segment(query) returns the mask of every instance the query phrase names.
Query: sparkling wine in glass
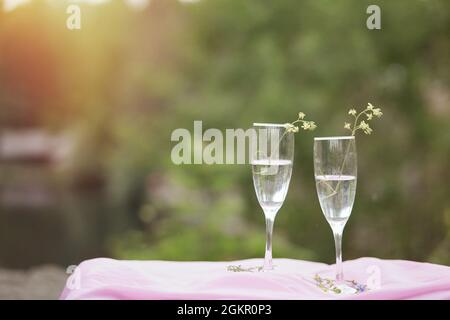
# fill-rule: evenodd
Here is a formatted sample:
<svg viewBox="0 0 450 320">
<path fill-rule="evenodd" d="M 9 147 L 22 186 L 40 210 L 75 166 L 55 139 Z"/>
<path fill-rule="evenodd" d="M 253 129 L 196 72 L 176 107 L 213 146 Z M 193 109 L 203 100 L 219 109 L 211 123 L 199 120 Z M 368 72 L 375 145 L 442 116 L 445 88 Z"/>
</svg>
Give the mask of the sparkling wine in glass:
<svg viewBox="0 0 450 320">
<path fill-rule="evenodd" d="M 357 161 L 356 148 L 354 136 L 344 136 L 342 137 L 325 137 L 315 138 L 314 143 L 314 167 L 317 193 L 322 211 L 333 232 L 335 242 L 336 254 L 336 282 L 338 287 L 345 292 L 353 292 L 354 289 L 345 284 L 342 263 L 342 252 L 341 247 L 343 230 L 347 221 L 350 216 L 355 198 L 357 178 Z"/>
<path fill-rule="evenodd" d="M 254 186 L 259 203 L 264 213 L 266 221 L 266 246 L 263 270 L 273 270 L 272 255 L 272 237 L 274 220 L 285 199 L 288 189 L 291 177 L 294 152 L 294 136 L 292 132 L 287 132 L 285 126 L 281 124 L 261 124 L 255 123 L 254 128 L 256 134 L 251 159 L 252 170 Z"/>
</svg>

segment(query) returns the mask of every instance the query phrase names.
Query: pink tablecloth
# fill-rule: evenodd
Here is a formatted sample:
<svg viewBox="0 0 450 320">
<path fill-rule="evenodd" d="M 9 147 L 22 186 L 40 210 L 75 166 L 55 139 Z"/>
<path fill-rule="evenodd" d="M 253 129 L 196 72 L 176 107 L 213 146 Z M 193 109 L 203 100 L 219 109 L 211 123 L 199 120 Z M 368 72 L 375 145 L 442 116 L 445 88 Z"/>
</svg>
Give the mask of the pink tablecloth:
<svg viewBox="0 0 450 320">
<path fill-rule="evenodd" d="M 367 285 L 370 289 L 358 294 L 340 294 L 326 293 L 318 287 L 314 279 L 316 275 L 332 278 L 334 267 L 327 264 L 288 259 L 275 259 L 276 270 L 268 272 L 233 272 L 227 270 L 227 266 L 255 267 L 261 265 L 261 259 L 256 259 L 228 262 L 178 262 L 156 261 L 122 261 L 100 258 L 83 262 L 70 277 L 60 299 L 343 299 L 450 299 L 450 267 L 425 263 L 397 260 L 382 260 L 374 258 L 363 258 L 344 262 L 345 278 Z"/>
</svg>

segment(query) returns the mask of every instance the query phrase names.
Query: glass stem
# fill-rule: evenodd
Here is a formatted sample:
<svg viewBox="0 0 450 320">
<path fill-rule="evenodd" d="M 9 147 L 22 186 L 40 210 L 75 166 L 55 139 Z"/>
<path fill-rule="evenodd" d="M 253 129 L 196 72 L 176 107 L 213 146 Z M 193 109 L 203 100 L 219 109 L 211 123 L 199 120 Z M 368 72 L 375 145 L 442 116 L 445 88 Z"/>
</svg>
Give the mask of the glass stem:
<svg viewBox="0 0 450 320">
<path fill-rule="evenodd" d="M 264 265 L 263 269 L 266 270 L 271 270 L 273 269 L 272 258 L 272 238 L 273 230 L 274 218 L 266 218 L 266 245 L 265 254 Z"/>
<path fill-rule="evenodd" d="M 342 258 L 342 237 L 343 231 L 340 227 L 338 230 L 333 230 L 334 238 L 335 242 L 336 256 L 336 283 L 340 284 L 343 283 L 344 277 L 343 273 Z"/>
</svg>

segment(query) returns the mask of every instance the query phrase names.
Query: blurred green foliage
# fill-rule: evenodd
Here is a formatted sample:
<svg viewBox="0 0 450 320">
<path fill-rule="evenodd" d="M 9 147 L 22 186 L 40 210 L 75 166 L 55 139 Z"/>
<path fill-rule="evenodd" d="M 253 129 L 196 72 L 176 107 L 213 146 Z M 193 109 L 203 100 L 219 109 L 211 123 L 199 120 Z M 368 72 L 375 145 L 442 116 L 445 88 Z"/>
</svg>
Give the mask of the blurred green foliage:
<svg viewBox="0 0 450 320">
<path fill-rule="evenodd" d="M 148 63 L 148 80 L 160 90 L 160 105 L 164 105 L 165 125 L 155 129 L 153 134 L 167 137 L 173 128 L 184 127 L 191 129 L 193 120 L 203 120 L 205 125 L 219 128 L 248 127 L 255 121 L 282 122 L 291 121 L 301 109 L 320 124 L 315 135 L 340 135 L 348 107 L 362 105 L 369 101 L 384 108 L 386 117 L 376 125 L 375 135 L 358 137 L 359 180 L 356 204 L 344 236 L 344 252 L 347 259 L 362 256 L 413 259 L 449 263 L 448 239 L 449 225 L 444 218 L 450 207 L 449 168 L 450 151 L 449 58 L 449 4 L 444 1 L 394 1 L 377 2 L 382 9 L 382 31 L 369 31 L 365 26 L 367 1 L 205 1 L 189 8 L 170 8 L 183 26 L 167 36 L 182 38 L 171 53 L 177 57 L 163 64 Z M 133 252 L 137 242 L 143 245 L 144 257 L 176 259 L 223 259 L 262 256 L 264 221 L 254 195 L 249 167 L 232 166 L 172 166 L 168 159 L 170 144 L 157 149 L 161 164 L 152 169 L 166 175 L 173 175 L 179 188 L 188 188 L 201 194 L 204 200 L 173 194 L 183 207 L 166 211 L 168 216 L 163 223 L 152 225 L 150 233 L 156 237 L 148 240 L 132 236 L 129 246 L 119 246 L 121 257 L 127 257 L 127 248 Z M 312 135 L 303 132 L 296 137 L 296 163 L 288 197 L 276 220 L 274 255 L 332 261 L 334 255 L 331 233 L 322 216 L 315 193 L 312 172 Z M 243 221 L 235 222 L 237 235 L 227 235 L 225 221 L 232 220 L 234 215 Z M 153 79 L 154 67 L 166 85 L 164 91 L 158 76 Z M 286 251 L 287 245 L 298 248 L 298 252 Z M 254 227 L 237 228 L 247 224 Z"/>
<path fill-rule="evenodd" d="M 274 232 L 274 256 L 332 262 L 334 258 L 332 234 L 321 212 L 315 191 L 312 155 L 313 136 L 343 135 L 348 108 L 372 103 L 382 108 L 385 117 L 374 123 L 374 135 L 357 137 L 358 159 L 358 188 L 353 212 L 344 233 L 343 250 L 345 260 L 366 256 L 395 259 L 408 259 L 450 264 L 450 2 L 443 0 L 414 1 L 306 0 L 265 1 L 257 0 L 205 0 L 189 5 L 167 0 L 153 0 L 146 11 L 135 13 L 116 1 L 97 8 L 87 7 L 82 30 L 77 33 L 66 31 L 61 36 L 64 48 L 63 83 L 66 88 L 63 113 L 53 108 L 44 119 L 47 126 L 74 129 L 80 138 L 72 175 L 93 171 L 105 177 L 108 197 L 108 214 L 101 215 L 111 229 L 105 245 L 113 257 L 128 259 L 227 260 L 264 256 L 264 220 L 253 189 L 250 167 L 241 165 L 174 165 L 170 158 L 172 131 L 177 128 L 193 129 L 193 120 L 202 120 L 204 128 L 249 128 L 253 122 L 287 122 L 295 119 L 299 111 L 303 111 L 320 126 L 313 132 L 300 132 L 296 137 L 294 170 L 287 199 L 276 220 Z M 368 30 L 366 8 L 370 3 L 381 6 L 382 30 Z M 33 9 L 43 15 L 44 9 L 37 6 Z M 56 18 L 45 23 L 63 23 Z"/>
</svg>

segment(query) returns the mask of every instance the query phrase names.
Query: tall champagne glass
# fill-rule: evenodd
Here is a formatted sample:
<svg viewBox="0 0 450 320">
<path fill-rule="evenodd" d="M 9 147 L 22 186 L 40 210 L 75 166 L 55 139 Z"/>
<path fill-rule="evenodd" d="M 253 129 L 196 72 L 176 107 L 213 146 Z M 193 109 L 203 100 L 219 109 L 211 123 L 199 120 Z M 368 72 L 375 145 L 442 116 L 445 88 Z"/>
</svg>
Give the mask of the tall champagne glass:
<svg viewBox="0 0 450 320">
<path fill-rule="evenodd" d="M 294 153 L 294 134 L 286 131 L 284 125 L 280 124 L 261 124 L 255 123 L 254 128 L 256 133 L 256 137 L 251 159 L 254 186 L 259 203 L 264 213 L 266 222 L 266 246 L 263 270 L 269 270 L 273 269 L 272 256 L 272 237 L 274 220 L 285 199 L 288 189 L 291 177 Z"/>
<path fill-rule="evenodd" d="M 327 137 L 315 138 L 314 143 L 314 167 L 316 186 L 318 196 L 321 208 L 326 219 L 331 227 L 334 236 L 336 253 L 336 284 L 342 289 L 350 291 L 351 287 L 345 284 L 342 263 L 342 251 L 341 247 L 343 230 L 350 216 L 355 198 L 357 179 L 357 161 L 356 148 L 354 136 L 344 136 L 342 137 Z"/>
</svg>

